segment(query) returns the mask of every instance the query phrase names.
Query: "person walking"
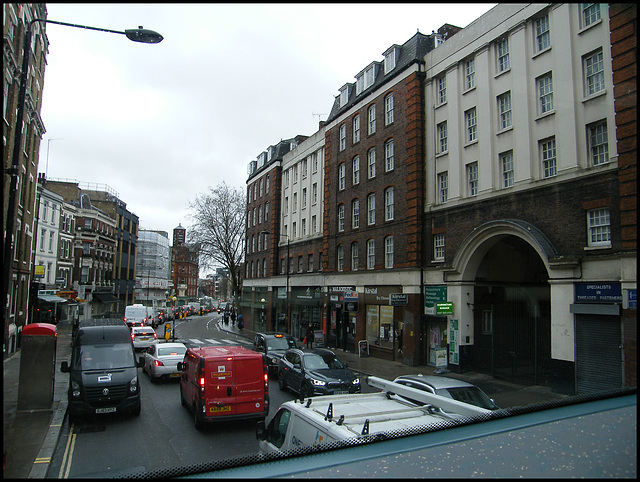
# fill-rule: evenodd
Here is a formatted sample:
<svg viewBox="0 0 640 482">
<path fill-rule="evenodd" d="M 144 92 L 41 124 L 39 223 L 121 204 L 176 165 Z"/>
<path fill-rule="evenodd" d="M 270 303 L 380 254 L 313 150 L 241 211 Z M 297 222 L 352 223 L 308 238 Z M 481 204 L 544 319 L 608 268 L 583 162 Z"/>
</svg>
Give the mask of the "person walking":
<svg viewBox="0 0 640 482">
<path fill-rule="evenodd" d="M 311 323 L 310 323 L 307 328 L 305 337 L 306 343 L 306 347 L 309 348 L 313 348 L 313 341 L 314 333 L 313 328 Z"/>
</svg>

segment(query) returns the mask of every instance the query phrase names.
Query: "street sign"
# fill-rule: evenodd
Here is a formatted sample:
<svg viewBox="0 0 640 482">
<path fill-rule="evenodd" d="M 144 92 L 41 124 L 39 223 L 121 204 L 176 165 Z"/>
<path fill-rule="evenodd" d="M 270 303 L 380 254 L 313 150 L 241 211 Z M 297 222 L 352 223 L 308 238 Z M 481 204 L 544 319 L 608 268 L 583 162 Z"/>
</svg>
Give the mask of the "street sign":
<svg viewBox="0 0 640 482">
<path fill-rule="evenodd" d="M 408 294 L 400 293 L 391 293 L 389 296 L 389 304 L 392 306 L 407 306 L 408 304 Z"/>
<path fill-rule="evenodd" d="M 436 315 L 453 315 L 453 303 L 451 302 L 439 302 L 441 303 L 436 303 Z"/>
</svg>

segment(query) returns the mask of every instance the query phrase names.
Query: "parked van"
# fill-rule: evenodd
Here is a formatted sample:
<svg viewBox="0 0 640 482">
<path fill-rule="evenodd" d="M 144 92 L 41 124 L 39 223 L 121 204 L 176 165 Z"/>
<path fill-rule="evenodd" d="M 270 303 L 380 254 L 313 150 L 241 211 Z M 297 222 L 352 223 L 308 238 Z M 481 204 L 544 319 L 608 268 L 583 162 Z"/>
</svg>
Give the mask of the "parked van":
<svg viewBox="0 0 640 482">
<path fill-rule="evenodd" d="M 151 323 L 153 318 L 153 310 L 151 307 L 147 307 L 141 304 L 134 304 L 126 307 L 125 310 L 124 320 L 129 328 L 136 326 L 144 326 Z"/>
<path fill-rule="evenodd" d="M 141 411 L 140 389 L 137 368 L 142 366 L 143 361 L 137 363 L 130 332 L 122 319 L 108 319 L 83 320 L 80 324 L 72 346 L 70 366 L 67 361 L 62 362 L 61 371 L 69 374 L 68 406 L 70 421 L 76 420 L 79 416 L 112 413 L 130 413 L 137 416 Z"/>
<path fill-rule="evenodd" d="M 207 422 L 226 420 L 259 418 L 264 422 L 269 410 L 267 359 L 261 354 L 240 346 L 209 346 L 188 349 L 182 362 L 178 364 L 178 370 L 182 372 L 180 383 L 180 396 L 182 405 L 193 411 L 195 428 L 200 429 Z"/>
<path fill-rule="evenodd" d="M 286 451 L 306 447 L 314 447 L 324 444 L 355 438 L 369 437 L 399 430 L 435 424 L 447 424 L 454 419 L 490 413 L 488 410 L 409 387 L 375 377 L 369 377 L 367 384 L 384 391 L 364 394 L 331 395 L 284 402 L 265 429 L 264 421 L 258 421 L 256 432 L 260 450 L 265 453 Z M 410 402 L 407 398 L 421 402 L 424 406 Z"/>
</svg>

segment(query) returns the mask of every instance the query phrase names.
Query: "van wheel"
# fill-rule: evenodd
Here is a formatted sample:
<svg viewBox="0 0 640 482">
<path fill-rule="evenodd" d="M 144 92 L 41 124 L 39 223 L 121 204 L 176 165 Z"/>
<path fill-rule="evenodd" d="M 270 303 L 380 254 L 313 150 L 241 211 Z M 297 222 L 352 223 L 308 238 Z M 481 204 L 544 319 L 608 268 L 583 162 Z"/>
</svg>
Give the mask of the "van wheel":
<svg viewBox="0 0 640 482">
<path fill-rule="evenodd" d="M 194 420 L 194 424 L 196 429 L 198 430 L 202 430 L 204 426 L 204 422 L 201 420 L 198 409 L 197 404 L 193 407 Z"/>
<path fill-rule="evenodd" d="M 180 384 L 180 395 L 181 403 L 183 407 L 187 407 L 187 404 L 185 400 L 183 395 L 182 384 Z"/>
</svg>

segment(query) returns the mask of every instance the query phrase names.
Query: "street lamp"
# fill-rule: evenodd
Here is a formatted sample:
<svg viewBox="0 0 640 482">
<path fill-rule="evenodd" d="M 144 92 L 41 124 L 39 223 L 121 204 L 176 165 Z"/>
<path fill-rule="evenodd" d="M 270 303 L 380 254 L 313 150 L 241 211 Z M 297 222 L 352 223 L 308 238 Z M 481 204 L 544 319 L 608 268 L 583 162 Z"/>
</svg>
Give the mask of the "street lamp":
<svg viewBox="0 0 640 482">
<path fill-rule="evenodd" d="M 286 289 L 285 312 L 286 317 L 285 322 L 285 330 L 290 333 L 290 327 L 287 326 L 290 317 L 289 314 L 289 288 L 290 266 L 290 261 L 289 257 L 290 253 L 290 237 L 286 234 L 280 234 L 280 236 L 285 236 L 287 239 L 287 257 L 285 265 L 286 265 Z M 271 234 L 268 230 L 263 230 L 258 233 L 259 235 L 264 234 Z M 276 330 L 277 328 L 277 319 L 276 321 Z"/>
<path fill-rule="evenodd" d="M 13 271 L 11 255 L 14 242 L 17 188 L 25 104 L 31 45 L 32 29 L 33 23 L 49 23 L 110 33 L 122 34 L 133 41 L 143 43 L 160 43 L 164 38 L 155 31 L 145 29 L 141 26 L 137 29 L 130 29 L 123 31 L 119 31 L 43 19 L 34 19 L 28 22 L 24 36 L 23 57 L 18 97 L 13 148 L 12 164 L 9 173 L 11 177 L 8 204 L 3 251 L 3 260 L 4 272 L 2 297 L 6 318 L 9 318 L 9 288 Z M 3 181 L 5 174 L 5 167 L 3 162 Z"/>
</svg>

